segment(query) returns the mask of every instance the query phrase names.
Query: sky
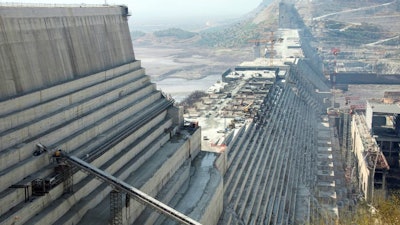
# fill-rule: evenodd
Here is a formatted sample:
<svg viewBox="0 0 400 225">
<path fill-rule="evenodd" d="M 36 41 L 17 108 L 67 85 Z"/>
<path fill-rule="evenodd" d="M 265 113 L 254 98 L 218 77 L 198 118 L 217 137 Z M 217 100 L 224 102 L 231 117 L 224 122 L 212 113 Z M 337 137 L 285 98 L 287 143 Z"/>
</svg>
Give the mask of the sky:
<svg viewBox="0 0 400 225">
<path fill-rule="evenodd" d="M 102 4 L 106 3 L 111 4 L 127 4 L 132 15 L 130 20 L 140 23 L 175 20 L 184 20 L 192 18 L 211 18 L 238 17 L 250 11 L 258 6 L 263 0 L 196 0 L 198 1 L 190 0 L 0 0 L 0 3 L 9 2 L 37 3 L 62 4 Z"/>
<path fill-rule="evenodd" d="M 148 14 L 156 16 L 175 16 L 188 17 L 192 16 L 196 17 L 201 16 L 214 16 L 218 15 L 229 16 L 238 16 L 246 13 L 257 7 L 262 0 L 199 0 L 197 1 L 189 0 L 135 0 L 129 5 L 134 14 L 140 15 L 144 15 Z"/>
</svg>

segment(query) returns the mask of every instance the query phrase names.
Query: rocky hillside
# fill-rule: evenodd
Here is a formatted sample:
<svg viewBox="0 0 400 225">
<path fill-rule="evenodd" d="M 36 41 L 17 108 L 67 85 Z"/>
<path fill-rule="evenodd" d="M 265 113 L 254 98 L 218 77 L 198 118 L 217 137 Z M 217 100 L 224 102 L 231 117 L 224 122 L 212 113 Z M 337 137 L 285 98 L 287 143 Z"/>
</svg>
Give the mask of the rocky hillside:
<svg viewBox="0 0 400 225">
<path fill-rule="evenodd" d="M 357 68 L 365 71 L 389 74 L 400 74 L 399 58 L 400 52 L 400 8 L 400 0 L 312 0 L 298 0 L 293 2 L 304 22 L 315 38 L 313 46 L 319 50 L 328 63 L 333 60 L 331 49 L 336 48 L 340 49 L 338 60 L 350 61 L 356 65 L 362 65 Z M 216 60 L 223 60 L 227 58 L 238 58 L 229 62 L 235 63 L 247 57 L 251 59 L 252 39 L 268 39 L 270 32 L 278 29 L 279 0 L 264 0 L 257 8 L 237 20 L 228 22 L 221 26 L 216 26 L 200 31 L 195 32 L 172 28 L 151 33 L 145 33 L 137 31 L 133 33 L 135 46 L 153 46 L 187 48 L 201 52 L 204 57 L 216 57 Z M 239 52 L 248 51 L 247 55 L 240 54 L 232 55 L 229 51 L 234 49 Z"/>
<path fill-rule="evenodd" d="M 346 61 L 350 61 L 355 65 L 354 61 L 358 61 L 357 65 L 360 65 L 362 71 L 386 74 L 400 74 L 400 68 L 399 61 L 400 49 L 397 47 L 400 46 L 400 0 L 372 0 L 368 1 L 360 0 L 333 0 L 329 1 L 321 0 L 316 0 L 312 1 L 297 1 L 296 6 L 308 27 L 309 27 L 317 41 L 314 45 L 318 48 L 327 60 L 333 60 L 331 49 L 336 48 L 340 49 L 340 54 L 337 55 L 338 60 L 346 60 L 342 62 L 347 71 L 353 70 L 350 65 L 346 65 Z M 357 70 L 360 70 L 360 66 L 358 66 Z"/>
<path fill-rule="evenodd" d="M 213 27 L 197 32 L 185 31 L 181 29 L 173 28 L 162 30 L 147 34 L 139 31 L 132 32 L 132 36 L 135 42 L 141 45 L 160 44 L 160 43 L 171 44 L 175 43 L 184 44 L 201 47 L 213 47 L 231 48 L 247 46 L 249 45 L 249 40 L 257 38 L 268 38 L 263 35 L 269 35 L 269 32 L 264 32 L 267 30 L 277 29 L 278 9 L 278 0 L 264 0 L 258 7 L 241 18 L 226 25 Z"/>
</svg>

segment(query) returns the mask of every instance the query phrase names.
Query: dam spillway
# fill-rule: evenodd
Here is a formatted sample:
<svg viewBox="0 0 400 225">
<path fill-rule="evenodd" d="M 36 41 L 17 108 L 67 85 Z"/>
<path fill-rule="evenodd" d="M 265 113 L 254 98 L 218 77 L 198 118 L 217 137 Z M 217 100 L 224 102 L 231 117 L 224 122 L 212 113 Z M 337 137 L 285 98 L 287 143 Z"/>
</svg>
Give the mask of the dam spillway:
<svg viewBox="0 0 400 225">
<path fill-rule="evenodd" d="M 319 159 L 332 165 L 332 145 L 330 138 L 334 134 L 323 121 L 325 95 L 314 91 L 328 92 L 329 88 L 307 59 L 300 55 L 287 64 L 275 67 L 288 71 L 284 79 L 275 79 L 262 98 L 263 105 L 259 110 L 260 116 L 234 132 L 226 135 L 224 152 L 202 152 L 202 126 L 184 126 L 183 110 L 175 105 L 173 101 L 158 91 L 134 54 L 127 24 L 127 8 L 122 6 L 65 7 L 0 7 L 0 65 L 1 92 L 0 97 L 0 224 L 168 224 L 172 222 L 145 206 L 115 191 L 113 187 L 69 165 L 61 163 L 51 156 L 59 150 L 78 158 L 118 178 L 203 224 L 286 224 L 307 223 L 329 213 L 325 221 L 333 222 L 337 213 L 335 207 L 337 199 L 335 185 L 323 186 L 335 182 L 332 166 L 318 165 Z M 306 46 L 300 46 L 304 51 L 308 55 Z"/>
</svg>

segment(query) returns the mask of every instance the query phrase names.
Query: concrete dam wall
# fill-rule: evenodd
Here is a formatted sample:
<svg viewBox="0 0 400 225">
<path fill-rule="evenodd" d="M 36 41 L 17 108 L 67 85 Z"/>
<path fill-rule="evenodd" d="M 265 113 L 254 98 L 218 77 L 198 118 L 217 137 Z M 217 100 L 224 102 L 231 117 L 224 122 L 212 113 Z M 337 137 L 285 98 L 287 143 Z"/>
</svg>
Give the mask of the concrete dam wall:
<svg viewBox="0 0 400 225">
<path fill-rule="evenodd" d="M 116 191 L 113 186 L 101 181 L 54 156 L 60 150 L 110 174 L 203 224 L 312 224 L 312 218 L 327 214 L 322 208 L 337 204 L 336 193 L 330 164 L 317 166 L 318 160 L 332 158 L 328 127 L 320 124 L 326 106 L 322 104 L 324 96 L 314 90 L 330 90 L 310 61 L 299 59 L 284 67 L 288 72 L 285 79 L 277 79 L 262 99 L 259 116 L 225 139 L 225 151 L 218 153 L 200 151 L 202 140 L 201 127 L 183 127 L 183 110 L 157 90 L 139 61 L 135 59 L 126 20 L 127 12 L 125 7 L 101 7 L 25 8 L 0 8 L 1 62 L 0 79 L 0 225 L 23 224 L 97 224 L 177 224 L 149 207 L 127 197 L 126 193 Z"/>
<path fill-rule="evenodd" d="M 141 66 L 141 62 L 135 59 L 126 19 L 127 13 L 126 8 L 117 6 L 98 7 L 63 7 L 57 8 L 27 7 L 0 7 L 0 57 L 1 61 L 0 80 L 0 224 L 108 224 L 116 221 L 120 224 L 150 224 L 160 216 L 138 202 L 127 198 L 123 201 L 124 211 L 118 209 L 123 203 L 110 205 L 113 187 L 102 182 L 59 159 L 52 157 L 58 150 L 81 159 L 154 197 L 170 205 L 187 189 L 190 176 L 194 174 L 192 163 L 200 152 L 201 128 L 183 130 L 182 110 L 158 91 Z M 193 218 L 207 224 L 215 224 L 219 215 L 211 208 L 205 212 L 198 213 L 206 207 L 193 211 Z M 198 195 L 198 202 L 219 201 L 220 192 Z M 222 182 L 215 182 L 215 187 L 222 191 Z M 212 178 L 220 179 L 215 169 Z M 206 170 L 214 170 L 210 161 Z M 117 199 L 122 197 L 122 193 L 117 193 Z"/>
<path fill-rule="evenodd" d="M 347 72 L 349 73 L 338 73 L 334 76 L 336 76 L 336 83 L 339 84 L 390 84 L 388 85 L 395 84 L 400 84 L 400 75 L 398 74 L 387 75 L 383 74 L 369 73 L 353 73 Z M 334 75 L 331 75 L 331 80 L 333 79 L 332 76 Z"/>
<path fill-rule="evenodd" d="M 38 7 L 0 7 L 0 100 L 20 95 L 82 77 L 134 61 L 134 56 L 126 18 L 125 7 L 97 7 L 93 8 L 83 7 L 60 7 L 56 8 Z"/>
</svg>

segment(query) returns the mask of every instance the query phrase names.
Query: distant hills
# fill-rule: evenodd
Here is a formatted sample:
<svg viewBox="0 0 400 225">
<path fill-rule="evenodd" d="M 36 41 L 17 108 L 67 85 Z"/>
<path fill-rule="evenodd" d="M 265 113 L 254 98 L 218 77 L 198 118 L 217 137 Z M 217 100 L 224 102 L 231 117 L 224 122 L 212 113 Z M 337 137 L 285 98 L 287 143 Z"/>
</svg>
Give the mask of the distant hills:
<svg viewBox="0 0 400 225">
<path fill-rule="evenodd" d="M 232 48 L 245 46 L 249 46 L 249 40 L 260 38 L 266 38 L 269 33 L 265 30 L 276 29 L 278 16 L 278 4 L 279 0 L 264 0 L 258 7 L 240 18 L 229 23 L 229 21 L 223 25 L 215 26 L 195 32 L 186 30 L 179 28 L 171 28 L 155 31 L 151 33 L 147 33 L 139 31 L 132 31 L 132 37 L 136 43 L 146 44 L 148 45 L 156 43 L 164 43 L 168 44 L 173 42 L 187 40 L 186 44 L 202 47 L 215 47 Z"/>
<path fill-rule="evenodd" d="M 173 37 L 179 39 L 188 39 L 192 38 L 198 34 L 194 32 L 186 31 L 182 29 L 178 28 L 169 28 L 167 29 L 153 32 L 153 34 L 154 36 L 159 38 L 168 37 Z"/>
<path fill-rule="evenodd" d="M 339 0 L 336 3 L 327 1 L 322 4 L 315 2 L 297 2 L 296 5 L 308 25 L 312 27 L 316 26 L 322 26 L 326 29 L 321 40 L 327 39 L 334 42 L 350 44 L 365 44 L 385 38 L 389 38 L 387 42 L 390 45 L 398 45 L 398 41 L 390 38 L 396 36 L 400 30 L 400 23 L 398 23 L 400 14 L 400 0 L 372 0 L 367 2 L 360 0 L 347 1 Z M 279 0 L 263 0 L 257 8 L 237 19 L 222 23 L 222 24 L 195 31 L 178 28 L 169 28 L 147 33 L 139 31 L 132 32 L 132 37 L 136 42 L 148 44 L 157 43 L 172 43 L 176 41 L 180 42 L 186 40 L 188 44 L 201 47 L 223 47 L 230 48 L 246 46 L 251 39 L 264 39 L 269 38 L 269 31 L 277 29 Z M 316 22 L 315 18 L 324 17 Z"/>
</svg>

